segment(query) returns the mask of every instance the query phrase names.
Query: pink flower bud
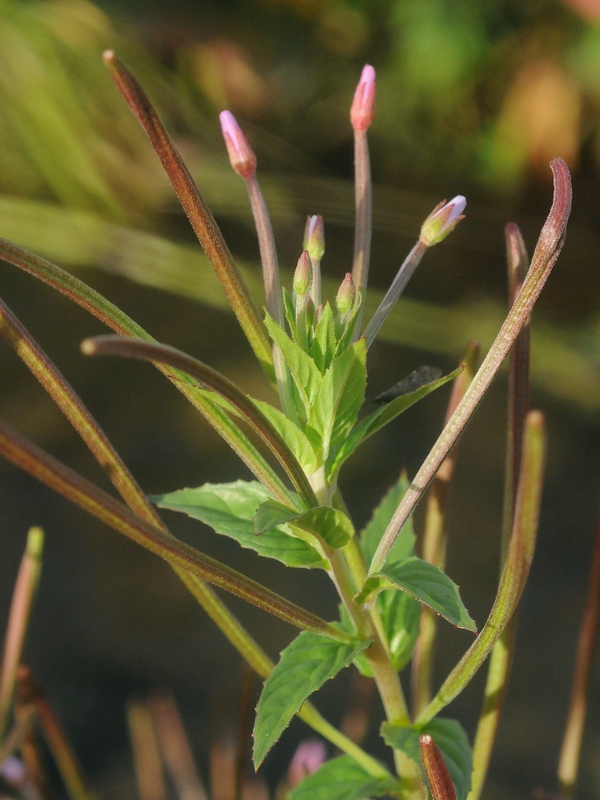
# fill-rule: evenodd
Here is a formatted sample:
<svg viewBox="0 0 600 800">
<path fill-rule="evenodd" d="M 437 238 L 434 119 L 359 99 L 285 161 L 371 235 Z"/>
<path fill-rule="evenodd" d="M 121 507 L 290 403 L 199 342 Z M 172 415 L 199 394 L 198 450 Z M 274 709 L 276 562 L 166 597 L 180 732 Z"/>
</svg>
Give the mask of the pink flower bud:
<svg viewBox="0 0 600 800">
<path fill-rule="evenodd" d="M 420 241 L 428 247 L 432 246 L 442 241 L 464 217 L 463 212 L 466 206 L 466 198 L 463 196 L 457 196 L 449 202 L 442 201 L 431 213 L 422 225 L 420 237 Z"/>
<path fill-rule="evenodd" d="M 349 312 L 353 306 L 355 295 L 355 289 L 353 279 L 351 273 L 346 273 L 346 276 L 341 284 L 336 297 L 336 305 L 340 314 L 345 314 Z"/>
<path fill-rule="evenodd" d="M 361 77 L 356 89 L 350 113 L 350 116 L 353 128 L 358 131 L 364 131 L 368 129 L 374 117 L 375 105 L 375 71 L 373 67 L 369 65 L 365 65 L 362 72 Z"/>
<path fill-rule="evenodd" d="M 325 250 L 324 237 L 324 223 L 322 215 L 314 215 L 308 217 L 306 222 L 303 245 L 305 250 L 308 250 L 310 256 L 313 261 L 318 262 L 322 259 Z"/>
<path fill-rule="evenodd" d="M 293 289 L 300 297 L 308 293 L 311 287 L 312 281 L 312 267 L 310 255 L 307 250 L 304 250 L 298 261 L 293 280 Z"/>
<path fill-rule="evenodd" d="M 326 749 L 325 745 L 321 740 L 315 739 L 309 739 L 300 743 L 293 757 L 288 773 L 288 779 L 291 787 L 295 786 L 308 775 L 314 773 L 323 764 L 326 759 Z"/>
<path fill-rule="evenodd" d="M 256 157 L 245 136 L 232 113 L 226 110 L 220 113 L 219 118 L 231 165 L 236 172 L 241 176 L 245 178 L 249 178 L 254 174 L 257 162 Z"/>
</svg>

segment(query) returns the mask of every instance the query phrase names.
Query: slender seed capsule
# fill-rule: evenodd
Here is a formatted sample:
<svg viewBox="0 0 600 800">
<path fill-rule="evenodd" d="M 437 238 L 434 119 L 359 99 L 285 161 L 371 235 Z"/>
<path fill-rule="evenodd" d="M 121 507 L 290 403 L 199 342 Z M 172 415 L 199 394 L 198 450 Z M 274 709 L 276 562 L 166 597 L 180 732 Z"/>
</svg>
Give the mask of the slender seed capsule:
<svg viewBox="0 0 600 800">
<path fill-rule="evenodd" d="M 227 149 L 231 165 L 236 172 L 244 178 L 249 178 L 254 174 L 257 163 L 256 157 L 245 136 L 232 113 L 227 110 L 220 112 L 219 117 L 225 142 Z"/>
<path fill-rule="evenodd" d="M 430 788 L 433 800 L 456 800 L 456 794 L 448 769 L 438 748 L 430 735 L 427 734 L 420 737 L 420 753 L 423 766 Z"/>
<path fill-rule="evenodd" d="M 338 312 L 342 315 L 347 314 L 353 307 L 355 295 L 355 289 L 353 279 L 351 273 L 347 273 L 341 284 L 336 297 L 336 305 Z"/>
<path fill-rule="evenodd" d="M 422 225 L 420 236 L 420 242 L 429 247 L 430 247 L 442 241 L 455 227 L 464 217 L 463 212 L 466 206 L 466 197 L 458 195 L 447 203 L 444 201 L 437 205 Z"/>
<path fill-rule="evenodd" d="M 308 251 L 304 250 L 298 261 L 294 275 L 293 282 L 293 288 L 297 295 L 302 296 L 307 294 L 311 288 L 312 280 L 312 268 L 311 259 Z"/>
<path fill-rule="evenodd" d="M 322 258 L 325 252 L 324 231 L 324 224 L 322 215 L 314 215 L 308 217 L 306 222 L 303 245 L 305 250 L 307 250 L 312 260 L 319 262 Z"/>
<path fill-rule="evenodd" d="M 359 82 L 356 89 L 350 113 L 350 117 L 353 128 L 358 131 L 366 131 L 371 124 L 374 116 L 375 108 L 375 71 L 373 67 L 367 64 L 363 69 Z"/>
</svg>

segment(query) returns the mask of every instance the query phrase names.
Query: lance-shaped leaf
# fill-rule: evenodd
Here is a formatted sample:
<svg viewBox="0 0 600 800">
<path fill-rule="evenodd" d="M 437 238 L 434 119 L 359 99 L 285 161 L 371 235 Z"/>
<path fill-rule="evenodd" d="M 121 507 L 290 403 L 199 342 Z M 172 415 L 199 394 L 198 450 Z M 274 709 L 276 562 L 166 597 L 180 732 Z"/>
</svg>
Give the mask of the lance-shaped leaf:
<svg viewBox="0 0 600 800">
<path fill-rule="evenodd" d="M 360 535 L 361 549 L 368 564 L 371 560 L 381 538 L 409 485 L 408 479 L 404 471 L 396 483 L 392 485 L 375 510 L 371 519 Z M 402 560 L 414 555 L 414 548 L 416 539 L 411 518 L 405 524 L 401 533 L 396 541 L 389 558 L 390 563 Z"/>
<path fill-rule="evenodd" d="M 133 113 L 145 131 L 168 176 L 197 237 L 213 267 L 218 278 L 248 340 L 263 368 L 272 379 L 273 373 L 271 350 L 266 332 L 257 307 L 250 295 L 212 214 L 146 94 L 134 76 L 119 60 L 112 51 L 106 51 L 102 56 L 118 89 Z"/>
<path fill-rule="evenodd" d="M 227 566 L 178 540 L 166 531 L 150 524 L 132 512 L 124 505 L 19 434 L 4 422 L 0 422 L 0 452 L 4 457 L 103 522 L 165 560 L 172 566 L 177 566 L 267 611 L 297 627 L 330 636 L 337 640 L 346 642 L 350 639 L 339 629 Z"/>
<path fill-rule="evenodd" d="M 267 313 L 265 319 L 265 324 L 270 335 L 275 343 L 280 347 L 303 404 L 306 419 L 308 416 L 318 388 L 323 379 L 313 359 L 298 346 Z"/>
<path fill-rule="evenodd" d="M 442 754 L 456 792 L 456 800 L 466 800 L 471 785 L 472 751 L 466 733 L 458 721 L 450 719 L 435 718 L 421 728 L 396 726 L 390 723 L 383 723 L 381 727 L 381 734 L 388 745 L 403 752 L 417 764 L 422 767 L 422 762 L 420 750 L 420 737 L 425 734 L 430 735 Z"/>
<path fill-rule="evenodd" d="M 350 756 L 342 756 L 326 762 L 315 772 L 304 779 L 289 794 L 289 800 L 362 800 L 369 797 L 378 797 L 389 794 L 395 796 L 400 788 L 399 782 L 390 775 L 386 777 L 375 777 L 369 773 Z"/>
<path fill-rule="evenodd" d="M 324 374 L 329 367 L 333 358 L 337 344 L 335 332 L 334 318 L 330 303 L 326 303 L 321 316 L 315 330 L 314 337 L 310 347 L 310 354 L 321 373 Z"/>
<path fill-rule="evenodd" d="M 151 336 L 140 326 L 117 307 L 93 289 L 60 267 L 0 237 L 0 258 L 34 276 L 82 307 L 118 334 L 153 341 Z M 259 452 L 227 414 L 215 404 L 190 376 L 179 370 L 157 364 L 157 368 L 164 373 L 206 419 L 248 467 L 253 474 L 267 487 L 274 497 L 284 501 L 287 497 L 285 485 Z"/>
<path fill-rule="evenodd" d="M 369 645 L 369 641 L 340 642 L 325 636 L 312 634 L 304 630 L 288 647 L 283 650 L 279 661 L 265 683 L 258 705 L 254 733 L 254 745 L 253 758 L 256 769 L 260 765 L 271 748 L 288 725 L 294 715 L 310 695 L 350 663 L 355 656 Z"/>
<path fill-rule="evenodd" d="M 547 219 L 540 234 L 527 276 L 517 297 L 492 346 L 460 403 L 421 467 L 393 517 L 381 541 L 370 567 L 371 572 L 378 572 L 385 562 L 396 538 L 405 521 L 410 515 L 448 453 L 454 445 L 482 399 L 519 333 L 525 324 L 562 249 L 571 207 L 571 186 L 568 168 L 562 159 L 555 159 L 551 163 L 554 179 L 554 201 Z"/>
<path fill-rule="evenodd" d="M 316 537 L 321 544 L 327 547 L 337 549 L 342 547 L 354 536 L 354 529 L 350 520 L 342 511 L 329 507 L 320 507 L 311 510 L 300 516 L 290 521 L 290 527 L 294 529 L 298 528 Z"/>
<path fill-rule="evenodd" d="M 416 557 L 411 557 L 402 561 L 387 565 L 385 569 L 368 577 L 356 598 L 358 603 L 367 603 L 374 594 L 384 589 L 395 587 L 404 591 L 435 611 L 457 627 L 476 632 L 476 624 L 468 613 L 461 599 L 457 585 L 440 569 Z"/>
<path fill-rule="evenodd" d="M 308 506 L 317 505 L 316 498 L 307 477 L 292 450 L 271 423 L 237 386 L 215 370 L 190 356 L 174 348 L 157 343 L 117 336 L 102 336 L 82 341 L 81 350 L 88 355 L 114 355 L 134 358 L 168 364 L 189 374 L 205 387 L 211 391 L 221 395 L 266 443 L 283 467 Z"/>
<path fill-rule="evenodd" d="M 268 526 L 263 534 L 257 537 L 254 528 L 254 518 L 258 508 L 269 498 L 268 492 L 257 482 L 238 481 L 226 484 L 215 484 L 207 483 L 197 488 L 188 488 L 149 498 L 160 507 L 184 513 L 209 525 L 215 532 L 236 540 L 243 547 L 251 549 L 263 556 L 276 559 L 290 567 L 325 567 L 326 563 L 316 550 L 308 544 L 276 527 L 277 523 Z"/>
<path fill-rule="evenodd" d="M 506 559 L 496 597 L 488 618 L 478 637 L 448 676 L 431 702 L 417 718 L 416 723 L 421 726 L 428 722 L 434 717 L 464 689 L 488 657 L 495 643 L 502 634 L 516 609 L 525 586 L 533 558 L 536 540 L 545 458 L 545 441 L 543 417 L 539 411 L 532 411 L 527 415 L 526 422 L 522 463 L 513 529 Z"/>
<path fill-rule="evenodd" d="M 415 643 L 419 635 L 420 629 L 421 604 L 408 593 L 399 591 L 383 591 L 378 595 L 377 604 L 386 636 L 393 665 L 397 671 L 401 671 L 411 658 Z"/>
<path fill-rule="evenodd" d="M 360 339 L 333 361 L 327 370 L 318 388 L 308 421 L 309 428 L 317 432 L 321 440 L 324 457 L 333 449 L 337 447 L 345 440 L 356 421 L 360 409 L 364 401 L 366 385 L 366 349 L 364 340 Z"/>
<path fill-rule="evenodd" d="M 339 470 L 348 457 L 368 438 L 424 397 L 455 378 L 461 372 L 461 367 L 448 375 L 422 386 L 416 390 L 398 397 L 381 407 L 361 421 L 350 434 L 341 444 L 336 454 L 330 469 L 330 473 L 333 477 Z"/>
<path fill-rule="evenodd" d="M 281 437 L 289 446 L 297 458 L 306 473 L 310 474 L 315 471 L 318 465 L 315 452 L 308 438 L 299 427 L 278 409 L 265 402 L 250 397 L 252 402 L 270 422 Z"/>
</svg>

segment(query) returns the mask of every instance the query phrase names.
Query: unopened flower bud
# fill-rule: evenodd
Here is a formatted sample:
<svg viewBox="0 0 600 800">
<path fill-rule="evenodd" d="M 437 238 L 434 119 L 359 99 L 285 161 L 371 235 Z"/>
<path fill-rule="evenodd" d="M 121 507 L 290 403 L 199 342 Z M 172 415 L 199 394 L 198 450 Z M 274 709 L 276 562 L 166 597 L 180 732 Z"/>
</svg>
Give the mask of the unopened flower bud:
<svg viewBox="0 0 600 800">
<path fill-rule="evenodd" d="M 448 769 L 440 752 L 437 746 L 430 735 L 426 734 L 420 737 L 420 751 L 421 759 L 431 792 L 433 800 L 456 800 L 456 794 Z"/>
<path fill-rule="evenodd" d="M 422 225 L 420 237 L 420 241 L 428 247 L 430 247 L 442 241 L 455 227 L 464 217 L 463 212 L 466 206 L 466 197 L 458 195 L 447 203 L 444 201 L 437 205 Z"/>
<path fill-rule="evenodd" d="M 308 251 L 304 250 L 298 261 L 293 280 L 293 288 L 297 295 L 303 296 L 309 292 L 312 284 L 312 265 L 310 256 Z"/>
<path fill-rule="evenodd" d="M 339 312 L 341 315 L 348 313 L 351 309 L 353 305 L 355 296 L 355 288 L 351 272 L 347 273 L 341 284 L 336 297 L 336 305 Z"/>
<path fill-rule="evenodd" d="M 231 165 L 236 172 L 241 176 L 245 178 L 249 178 L 254 174 L 257 162 L 256 157 L 245 136 L 232 113 L 226 110 L 219 115 L 223 135 L 227 149 Z"/>
<path fill-rule="evenodd" d="M 375 71 L 373 67 L 367 64 L 363 69 L 360 80 L 356 89 L 350 113 L 351 122 L 354 129 L 358 131 L 364 131 L 368 129 L 372 122 L 374 116 L 375 106 Z"/>
<path fill-rule="evenodd" d="M 310 256 L 313 261 L 320 261 L 325 253 L 324 232 L 324 223 L 322 215 L 312 215 L 307 218 L 304 235 L 303 247 L 309 252 Z"/>
</svg>

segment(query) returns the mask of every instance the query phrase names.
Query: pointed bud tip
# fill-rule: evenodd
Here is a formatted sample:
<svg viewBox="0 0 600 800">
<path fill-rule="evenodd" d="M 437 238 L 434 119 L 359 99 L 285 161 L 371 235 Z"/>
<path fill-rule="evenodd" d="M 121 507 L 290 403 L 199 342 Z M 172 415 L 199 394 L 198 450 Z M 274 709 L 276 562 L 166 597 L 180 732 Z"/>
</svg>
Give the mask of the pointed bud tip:
<svg viewBox="0 0 600 800">
<path fill-rule="evenodd" d="M 309 252 L 311 259 L 316 262 L 320 262 L 325 252 L 324 233 L 324 221 L 322 215 L 312 215 L 307 218 L 305 229 L 303 245 L 305 249 Z"/>
<path fill-rule="evenodd" d="M 304 250 L 297 262 L 297 266 L 294 274 L 293 283 L 293 289 L 299 296 L 303 296 L 307 294 L 311 287 L 313 274 L 311 259 L 308 251 Z"/>
<path fill-rule="evenodd" d="M 228 110 L 224 110 L 219 114 L 219 118 L 223 135 L 227 149 L 230 162 L 233 169 L 241 176 L 245 178 L 251 177 L 254 173 L 256 168 L 256 157 L 237 121 L 232 113 Z"/>
<path fill-rule="evenodd" d="M 355 92 L 350 114 L 351 121 L 353 128 L 357 131 L 366 131 L 371 124 L 374 116 L 375 108 L 375 79 L 376 75 L 373 66 L 366 64 L 363 69 L 361 76 Z"/>
<path fill-rule="evenodd" d="M 347 314 L 353 306 L 355 297 L 355 288 L 351 272 L 347 273 L 341 284 L 336 297 L 336 305 L 340 314 Z"/>
<path fill-rule="evenodd" d="M 114 61 L 116 57 L 114 51 L 111 49 L 106 49 L 102 54 L 103 61 L 107 64 L 112 64 Z"/>
<path fill-rule="evenodd" d="M 428 247 L 430 247 L 442 241 L 455 227 L 464 218 L 463 211 L 465 210 L 467 202 L 465 196 L 459 195 L 448 202 L 444 201 L 436 206 L 423 224 L 421 230 L 420 241 Z"/>
</svg>

